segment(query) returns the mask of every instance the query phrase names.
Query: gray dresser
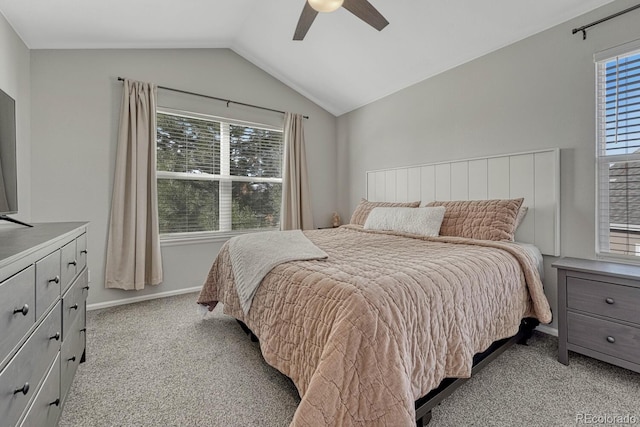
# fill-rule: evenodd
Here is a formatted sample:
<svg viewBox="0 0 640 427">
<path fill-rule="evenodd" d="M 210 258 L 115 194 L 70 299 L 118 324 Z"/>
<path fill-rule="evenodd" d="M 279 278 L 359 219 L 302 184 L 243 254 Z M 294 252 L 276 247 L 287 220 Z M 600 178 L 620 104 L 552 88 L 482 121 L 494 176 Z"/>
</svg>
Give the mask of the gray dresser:
<svg viewBox="0 0 640 427">
<path fill-rule="evenodd" d="M 84 360 L 85 350 L 86 298 L 88 294 L 87 243 L 87 223 L 42 223 L 30 228 L 0 227 L 0 425 L 5 426 L 43 427 L 56 425 L 78 365 Z"/>
<path fill-rule="evenodd" d="M 579 353 L 635 371 L 640 373 L 640 267 L 618 263 L 570 258 L 563 258 L 551 265 L 558 269 L 558 325 L 559 347 L 558 360 L 565 365 L 569 363 L 568 354 L 569 350 Z"/>
</svg>

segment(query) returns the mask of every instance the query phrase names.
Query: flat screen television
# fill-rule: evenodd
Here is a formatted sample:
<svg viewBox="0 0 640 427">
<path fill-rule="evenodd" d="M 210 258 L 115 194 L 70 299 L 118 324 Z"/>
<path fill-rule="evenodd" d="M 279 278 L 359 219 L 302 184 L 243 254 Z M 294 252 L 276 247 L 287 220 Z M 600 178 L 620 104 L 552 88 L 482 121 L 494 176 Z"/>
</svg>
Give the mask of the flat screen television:
<svg viewBox="0 0 640 427">
<path fill-rule="evenodd" d="M 5 215 L 18 213 L 17 170 L 16 147 L 16 123 L 15 100 L 0 89 L 0 219 L 27 225 Z"/>
</svg>

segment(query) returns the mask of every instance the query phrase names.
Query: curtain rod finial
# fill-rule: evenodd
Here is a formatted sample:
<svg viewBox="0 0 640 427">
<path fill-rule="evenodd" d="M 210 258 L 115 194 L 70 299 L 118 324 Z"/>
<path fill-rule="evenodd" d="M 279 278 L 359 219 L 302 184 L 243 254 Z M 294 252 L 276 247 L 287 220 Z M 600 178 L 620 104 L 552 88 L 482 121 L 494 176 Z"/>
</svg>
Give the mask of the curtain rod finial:
<svg viewBox="0 0 640 427">
<path fill-rule="evenodd" d="M 572 34 L 574 35 L 578 32 L 582 32 L 582 39 L 585 40 L 586 40 L 587 36 L 586 32 L 586 28 L 582 27 L 580 28 L 576 28 L 572 29 Z"/>
</svg>

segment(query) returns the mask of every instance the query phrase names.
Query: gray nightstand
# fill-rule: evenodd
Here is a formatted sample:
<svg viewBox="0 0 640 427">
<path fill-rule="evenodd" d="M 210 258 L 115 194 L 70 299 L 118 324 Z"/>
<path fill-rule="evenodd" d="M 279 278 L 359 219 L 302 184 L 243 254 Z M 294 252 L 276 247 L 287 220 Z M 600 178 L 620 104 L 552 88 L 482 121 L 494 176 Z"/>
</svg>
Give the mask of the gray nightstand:
<svg viewBox="0 0 640 427">
<path fill-rule="evenodd" d="M 636 266 L 610 262 L 568 258 L 562 258 L 551 265 L 558 270 L 558 326 L 559 346 L 558 361 L 568 365 L 568 350 L 573 351 L 638 372 L 640 372 L 640 266 Z"/>
</svg>

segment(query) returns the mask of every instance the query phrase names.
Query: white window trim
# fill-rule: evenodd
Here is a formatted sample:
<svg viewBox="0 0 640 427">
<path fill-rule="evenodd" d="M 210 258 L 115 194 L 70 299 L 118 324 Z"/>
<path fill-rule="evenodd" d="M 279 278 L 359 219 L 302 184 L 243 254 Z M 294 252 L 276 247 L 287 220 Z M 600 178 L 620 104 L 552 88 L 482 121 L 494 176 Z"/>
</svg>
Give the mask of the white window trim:
<svg viewBox="0 0 640 427">
<path fill-rule="evenodd" d="M 206 114 L 198 113 L 158 106 L 156 109 L 157 114 L 158 113 L 205 120 L 223 122 L 240 126 L 246 126 L 260 129 L 278 131 L 282 132 L 283 131 L 282 127 L 273 126 L 264 124 L 234 119 Z"/>
<path fill-rule="evenodd" d="M 228 232 L 220 231 L 210 231 L 196 232 L 180 233 L 160 234 L 160 242 L 162 247 L 179 246 L 194 244 L 223 243 L 233 237 L 245 234 L 266 231 L 270 231 L 273 229 L 266 229 L 256 229 L 236 230 Z"/>
<path fill-rule="evenodd" d="M 160 234 L 160 242 L 162 247 L 190 244 L 220 243 L 226 241 L 232 237 L 250 233 L 274 230 L 270 228 L 232 230 L 231 204 L 223 210 L 223 197 L 231 197 L 231 182 L 253 182 L 282 183 L 284 178 L 254 177 L 230 175 L 230 154 L 229 125 L 235 125 L 275 131 L 284 132 L 282 128 L 263 124 L 198 113 L 158 106 L 156 109 L 156 113 L 213 121 L 221 123 L 221 157 L 220 174 L 204 174 L 200 175 L 181 172 L 156 171 L 156 179 L 171 179 L 217 181 L 220 183 L 219 192 L 219 230 Z M 222 155 L 226 150 L 227 156 Z M 228 190 L 228 194 L 224 190 Z"/>
<path fill-rule="evenodd" d="M 636 161 L 640 160 L 640 154 L 635 154 L 613 155 L 605 156 L 601 155 L 601 139 L 606 137 L 606 119 L 602 117 L 600 101 L 601 97 L 600 93 L 599 68 L 601 64 L 608 62 L 619 56 L 625 56 L 640 53 L 640 39 L 629 42 L 598 52 L 594 54 L 595 71 L 596 79 L 595 83 L 596 107 L 596 121 L 595 168 L 595 187 L 596 191 L 595 204 L 595 217 L 596 231 L 595 248 L 596 258 L 631 264 L 640 264 L 640 256 L 634 255 L 627 255 L 601 251 L 601 247 L 600 243 L 603 236 L 600 226 L 603 220 L 600 199 L 605 196 L 600 184 L 601 176 L 600 170 L 603 163 L 609 163 L 623 161 Z M 609 237 L 609 231 L 607 231 L 605 236 Z"/>
</svg>

